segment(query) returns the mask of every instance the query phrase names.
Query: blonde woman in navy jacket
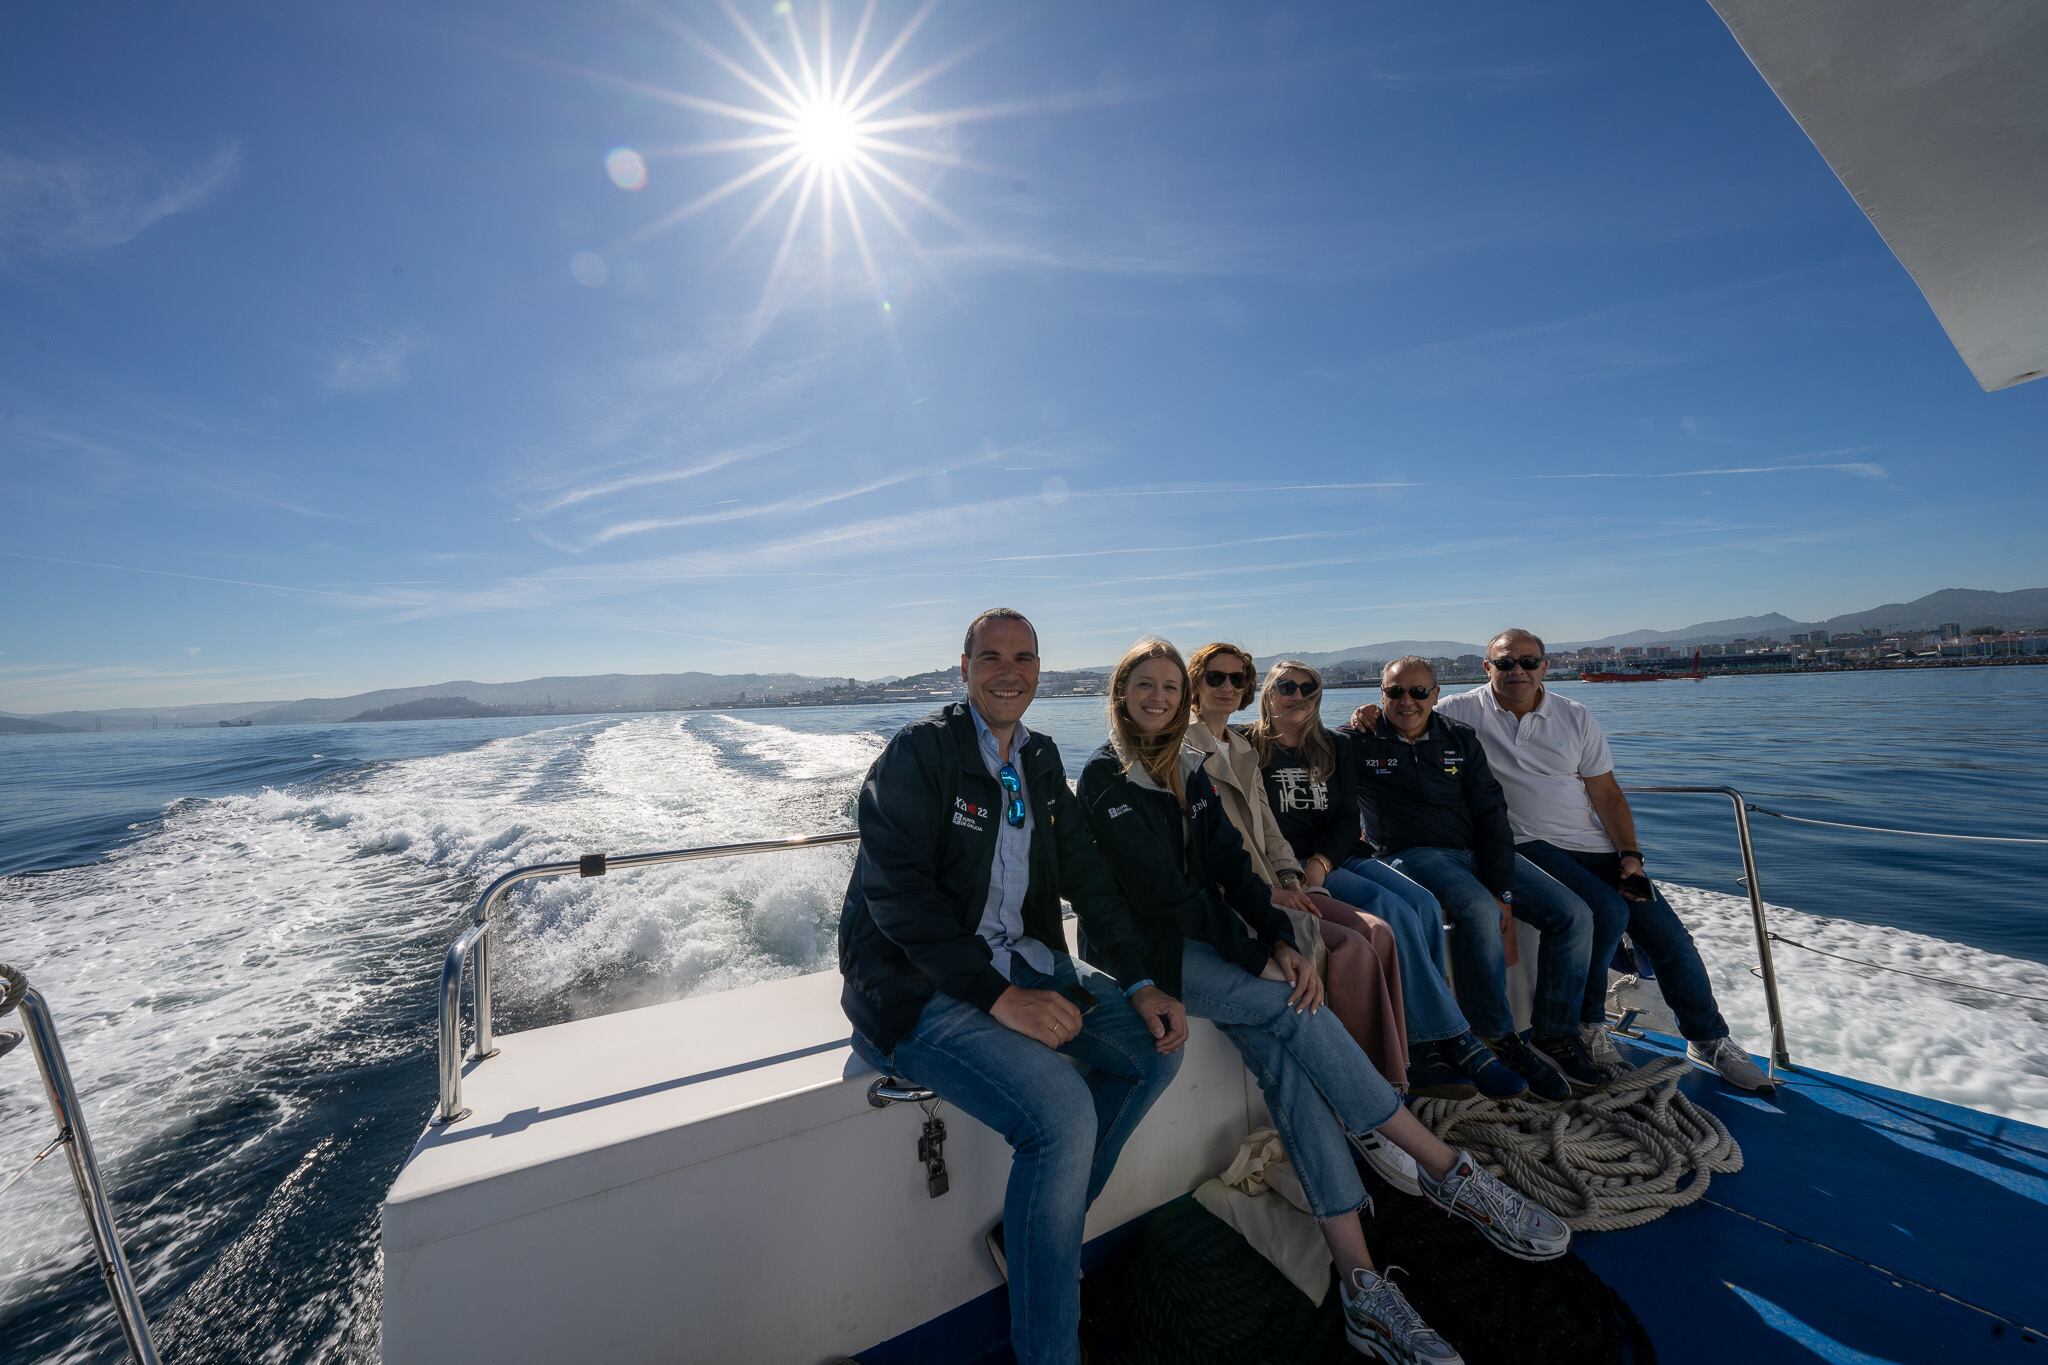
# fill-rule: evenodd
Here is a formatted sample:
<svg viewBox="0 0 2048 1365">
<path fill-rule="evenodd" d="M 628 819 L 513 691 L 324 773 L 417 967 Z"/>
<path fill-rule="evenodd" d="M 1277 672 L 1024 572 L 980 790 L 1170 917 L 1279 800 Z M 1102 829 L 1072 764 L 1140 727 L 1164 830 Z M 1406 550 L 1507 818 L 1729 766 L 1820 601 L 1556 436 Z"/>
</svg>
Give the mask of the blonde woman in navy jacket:
<svg viewBox="0 0 2048 1365">
<path fill-rule="evenodd" d="M 1109 701 L 1111 740 L 1089 759 L 1078 792 L 1098 846 L 1117 877 L 1142 944 L 1146 978 L 1123 983 L 1128 991 L 1152 984 L 1183 1002 L 1189 1016 L 1214 1021 L 1254 1072 L 1345 1286 L 1347 1334 L 1354 1347 L 1380 1360 L 1450 1362 L 1460 1359 L 1373 1267 L 1358 1211 L 1369 1202 L 1348 1137 L 1376 1132 L 1416 1159 L 1421 1193 L 1445 1210 L 1467 1219 L 1500 1248 L 1526 1260 L 1562 1255 L 1570 1236 L 1562 1222 L 1485 1171 L 1469 1155 L 1449 1149 L 1407 1111 L 1334 1014 L 1322 1009 L 1322 986 L 1222 809 L 1199 752 L 1181 743 L 1189 722 L 1184 661 L 1165 640 L 1145 639 L 1129 649 L 1112 674 Z"/>
</svg>

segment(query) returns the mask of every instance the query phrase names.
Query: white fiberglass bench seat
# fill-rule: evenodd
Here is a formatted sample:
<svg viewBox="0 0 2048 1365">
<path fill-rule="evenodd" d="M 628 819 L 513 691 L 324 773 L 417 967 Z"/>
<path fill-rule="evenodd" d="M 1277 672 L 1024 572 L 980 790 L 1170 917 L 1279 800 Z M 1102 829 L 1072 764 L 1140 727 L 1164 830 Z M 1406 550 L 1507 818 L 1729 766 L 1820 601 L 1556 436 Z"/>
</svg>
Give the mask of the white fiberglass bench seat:
<svg viewBox="0 0 2048 1365">
<path fill-rule="evenodd" d="M 874 1073 L 850 1053 L 836 974 L 827 972 L 497 1038 L 501 1055 L 467 1068 L 462 1091 L 471 1116 L 424 1133 L 383 1205 L 385 1361 L 823 1361 L 889 1339 L 998 1285 L 979 1239 L 999 1215 L 1010 1156 L 1000 1137 L 947 1105 L 949 1193 L 932 1200 L 915 1147 L 924 1116 L 914 1104 L 871 1109 L 865 1095 Z M 1179 1195 L 1222 1168 L 1265 1110 L 1237 1055 L 1211 1026 L 1196 1024 L 1178 1080 L 1134 1136 L 1087 1226 L 1092 1237 Z"/>
</svg>

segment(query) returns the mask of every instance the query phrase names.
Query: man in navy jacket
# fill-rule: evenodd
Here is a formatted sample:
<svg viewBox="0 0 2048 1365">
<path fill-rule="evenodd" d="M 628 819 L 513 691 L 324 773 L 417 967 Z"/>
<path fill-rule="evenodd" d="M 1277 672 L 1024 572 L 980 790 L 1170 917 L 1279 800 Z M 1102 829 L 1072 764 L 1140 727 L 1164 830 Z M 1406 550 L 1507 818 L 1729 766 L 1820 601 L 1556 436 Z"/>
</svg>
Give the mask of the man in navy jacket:
<svg viewBox="0 0 2048 1365">
<path fill-rule="evenodd" d="M 1608 1078 L 1584 1052 L 1577 1026 L 1593 929 L 1591 912 L 1578 896 L 1516 852 L 1504 794 L 1491 772 L 1485 749 L 1470 726 L 1433 713 L 1439 689 L 1428 660 L 1412 656 L 1389 663 L 1383 673 L 1383 708 L 1377 716 L 1354 715 L 1351 734 L 1360 807 L 1375 853 L 1434 893 L 1454 927 L 1450 944 L 1457 1001 L 1473 1027 L 1538 1096 L 1556 1101 L 1599 1086 Z M 1516 1031 L 1506 995 L 1503 906 L 1542 934 L 1532 1015 L 1533 1039 L 1525 1040 Z"/>
<path fill-rule="evenodd" d="M 839 935 L 843 1006 L 855 1029 L 853 1047 L 868 1063 L 927 1087 L 1003 1135 L 1014 1151 L 1003 1220 L 990 1235 L 990 1248 L 1009 1281 L 1013 1347 L 1022 1365 L 1078 1362 L 1079 1261 L 1085 1212 L 1108 1179 L 1122 1146 L 1177 1070 L 1188 1027 L 1182 1005 L 1144 977 L 1144 947 L 1111 871 L 1095 847 L 1053 741 L 1022 726 L 1040 674 L 1036 632 L 1020 613 L 1002 607 L 980 614 L 967 630 L 960 666 L 968 697 L 897 733 L 868 772 L 857 806 L 861 845 L 842 910 Z M 1061 920 L 1061 897 L 1071 900 L 1102 970 L 1069 954 Z"/>
</svg>

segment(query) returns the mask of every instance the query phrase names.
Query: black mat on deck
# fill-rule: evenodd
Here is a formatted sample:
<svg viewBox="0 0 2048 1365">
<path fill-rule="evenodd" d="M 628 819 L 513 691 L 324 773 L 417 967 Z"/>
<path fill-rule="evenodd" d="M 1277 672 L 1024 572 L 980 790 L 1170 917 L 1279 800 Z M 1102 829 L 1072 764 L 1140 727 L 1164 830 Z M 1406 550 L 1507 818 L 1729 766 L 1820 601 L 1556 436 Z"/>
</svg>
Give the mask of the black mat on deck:
<svg viewBox="0 0 2048 1365">
<path fill-rule="evenodd" d="M 1113 1264 L 1091 1271 L 1083 1283 L 1083 1334 L 1091 1365 L 1248 1365 L 1359 1360 L 1347 1344 L 1335 1289 L 1318 1308 L 1228 1227 L 1187 1196 L 1152 1213 Z M 1399 1282 L 1418 1311 L 1474 1365 L 1570 1362 L 1574 1365 L 1647 1365 L 1657 1358 L 1646 1331 L 1618 1295 L 1574 1254 L 1541 1265 L 1516 1261 L 1491 1249 L 1476 1231 L 1412 1197 L 1382 1191 L 1366 1228 L 1377 1263 L 1400 1268 Z"/>
</svg>

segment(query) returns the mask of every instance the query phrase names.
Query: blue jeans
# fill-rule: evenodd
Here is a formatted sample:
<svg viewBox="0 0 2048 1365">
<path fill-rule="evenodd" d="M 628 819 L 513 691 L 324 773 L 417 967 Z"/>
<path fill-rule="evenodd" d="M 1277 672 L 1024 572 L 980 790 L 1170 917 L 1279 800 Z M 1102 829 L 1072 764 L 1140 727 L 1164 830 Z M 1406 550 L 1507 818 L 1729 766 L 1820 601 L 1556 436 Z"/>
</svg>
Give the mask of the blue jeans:
<svg viewBox="0 0 2048 1365">
<path fill-rule="evenodd" d="M 1350 859 L 1326 877 L 1324 885 L 1337 899 L 1387 921 L 1395 940 L 1407 1030 L 1411 1046 L 1459 1037 L 1470 1028 L 1450 989 L 1444 970 L 1443 915 L 1437 899 L 1424 887 L 1384 863 L 1363 857 Z"/>
<path fill-rule="evenodd" d="M 1513 1014 L 1506 994 L 1504 945 L 1499 926 L 1499 904 L 1475 874 L 1475 859 L 1469 850 L 1416 846 L 1389 857 L 1390 864 L 1434 893 L 1452 926 L 1451 955 L 1455 967 L 1457 1000 L 1476 1031 L 1486 1038 L 1498 1038 L 1514 1031 Z M 1537 980 L 1532 1009 L 1532 1028 L 1537 1035 L 1576 1034 L 1592 945 L 1593 915 L 1581 899 L 1530 861 L 1517 856 L 1512 887 L 1514 917 L 1534 925 L 1541 934 Z"/>
<path fill-rule="evenodd" d="M 1370 1132 L 1386 1122 L 1399 1106 L 1399 1099 L 1327 1006 L 1316 1013 L 1299 1013 L 1288 1003 L 1292 988 L 1283 982 L 1265 980 L 1224 959 L 1208 944 L 1184 939 L 1182 1000 L 1191 1016 L 1211 1020 L 1234 1045 L 1258 1079 L 1283 1144 L 1295 1166 L 1312 1212 L 1321 1221 L 1355 1212 L 1368 1201 L 1346 1134 Z"/>
<path fill-rule="evenodd" d="M 1616 853 L 1569 850 L 1538 839 L 1517 845 L 1520 853 L 1576 893 L 1594 912 L 1594 929 L 1589 971 L 1581 1017 L 1586 1023 L 1604 1020 L 1607 967 L 1624 932 L 1647 955 L 1656 972 L 1658 984 L 1686 1040 L 1706 1043 L 1729 1035 L 1730 1030 L 1717 1006 L 1704 963 L 1688 931 L 1654 883 L 1650 901 L 1631 902 L 1619 892 L 1619 859 Z"/>
<path fill-rule="evenodd" d="M 1062 981 L 1078 981 L 1102 1002 L 1085 1017 L 1081 1032 L 1057 1052 L 1000 1024 L 993 1016 L 943 993 L 935 995 L 889 1057 L 856 1031 L 853 1048 L 870 1066 L 921 1084 L 1002 1135 L 1014 1150 L 1003 1210 L 1012 1342 L 1019 1365 L 1077 1365 L 1079 1358 L 1079 1275 L 1085 1213 L 1107 1181 L 1129 1135 L 1176 1075 L 1182 1055 L 1155 1053 L 1153 1037 L 1112 978 L 1087 964 L 1059 955 L 1054 978 L 1013 959 L 1011 982 L 1025 988 L 1049 988 Z"/>
</svg>

